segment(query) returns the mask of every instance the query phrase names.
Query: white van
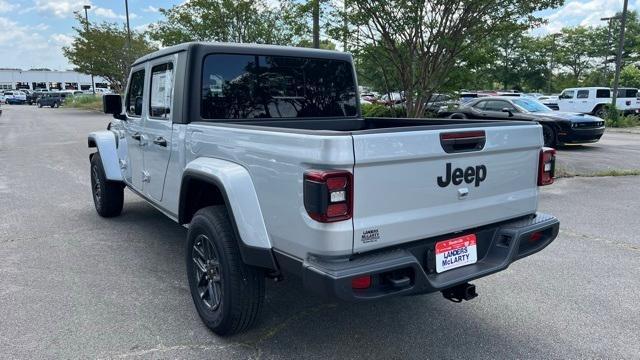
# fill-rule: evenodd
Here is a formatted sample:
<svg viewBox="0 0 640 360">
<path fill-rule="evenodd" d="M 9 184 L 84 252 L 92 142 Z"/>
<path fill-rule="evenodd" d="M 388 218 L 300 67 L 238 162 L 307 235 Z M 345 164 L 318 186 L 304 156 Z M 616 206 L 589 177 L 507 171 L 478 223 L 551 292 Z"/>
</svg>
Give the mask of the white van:
<svg viewBox="0 0 640 360">
<path fill-rule="evenodd" d="M 612 89 L 605 87 L 581 87 L 577 88 L 565 88 L 559 96 L 558 103 L 559 110 L 565 112 L 574 112 L 592 114 L 602 118 L 606 117 L 608 107 L 611 103 Z M 634 88 L 619 88 L 616 104 L 617 109 L 627 113 L 638 113 L 640 110 L 640 99 L 638 96 L 638 89 Z"/>
</svg>

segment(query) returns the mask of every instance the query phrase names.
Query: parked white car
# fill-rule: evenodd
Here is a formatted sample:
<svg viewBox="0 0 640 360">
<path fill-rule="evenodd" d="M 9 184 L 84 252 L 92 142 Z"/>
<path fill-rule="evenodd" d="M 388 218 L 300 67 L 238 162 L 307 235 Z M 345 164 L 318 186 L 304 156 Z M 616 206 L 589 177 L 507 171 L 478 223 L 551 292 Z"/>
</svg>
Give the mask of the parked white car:
<svg viewBox="0 0 640 360">
<path fill-rule="evenodd" d="M 606 117 L 608 107 L 612 101 L 612 89 L 604 87 L 582 87 L 578 88 L 572 88 L 564 89 L 559 96 L 558 103 L 559 110 L 565 112 L 575 112 L 588 114 L 592 114 L 601 118 Z M 617 109 L 627 113 L 638 113 L 640 110 L 640 98 L 638 98 L 638 89 L 632 88 L 619 88 L 616 104 Z"/>
<path fill-rule="evenodd" d="M 9 104 L 22 104 L 26 103 L 27 97 L 25 92 L 17 90 L 6 90 L 8 91 L 4 91 L 3 97 L 4 103 Z"/>
</svg>

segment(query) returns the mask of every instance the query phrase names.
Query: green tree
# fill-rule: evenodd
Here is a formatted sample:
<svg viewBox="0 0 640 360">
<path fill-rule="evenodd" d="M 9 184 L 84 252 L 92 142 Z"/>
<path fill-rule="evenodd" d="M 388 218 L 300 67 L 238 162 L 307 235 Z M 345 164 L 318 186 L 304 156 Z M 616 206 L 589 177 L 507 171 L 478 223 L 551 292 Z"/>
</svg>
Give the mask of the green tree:
<svg viewBox="0 0 640 360">
<path fill-rule="evenodd" d="M 271 8 L 265 0 L 192 0 L 166 9 L 160 9 L 161 14 L 166 18 L 150 26 L 149 34 L 152 39 L 161 42 L 164 46 L 168 46 L 190 41 L 209 41 L 290 45 L 299 42 L 299 35 L 305 32 L 308 27 L 300 13 L 301 9 L 300 5 L 291 0 L 280 1 L 280 9 Z"/>
<path fill-rule="evenodd" d="M 79 25 L 74 28 L 76 34 L 71 45 L 63 48 L 63 53 L 70 63 L 75 66 L 75 70 L 87 74 L 97 75 L 106 79 L 115 91 L 120 92 L 125 85 L 129 74 L 131 63 L 138 58 L 157 49 L 149 43 L 143 34 L 133 31 L 131 35 L 131 44 L 129 53 L 127 44 L 128 38 L 125 26 L 120 24 L 104 22 L 100 24 L 89 25 L 82 16 L 76 14 Z"/>
<path fill-rule="evenodd" d="M 620 82 L 621 86 L 628 87 L 640 88 L 640 70 L 637 66 L 633 65 L 628 65 L 621 69 L 620 76 Z"/>
<path fill-rule="evenodd" d="M 593 28 L 580 26 L 569 28 L 563 28 L 558 42 L 557 59 L 557 63 L 562 66 L 567 67 L 578 84 L 583 76 L 591 69 L 595 67 L 595 58 L 602 53 L 601 49 L 597 46 L 598 42 L 597 34 Z"/>
<path fill-rule="evenodd" d="M 344 14 L 348 18 L 351 42 L 349 50 L 372 46 L 380 48 L 381 61 L 387 61 L 405 93 L 408 117 L 420 117 L 424 113 L 426 102 L 434 91 L 443 87 L 449 79 L 449 73 L 455 66 L 459 56 L 507 24 L 518 24 L 525 28 L 539 23 L 543 20 L 535 16 L 535 12 L 562 4 L 562 0 L 460 0 L 456 1 L 444 0 L 390 0 L 386 1 L 350 1 Z M 340 35 L 340 29 L 345 30 L 344 24 L 339 24 L 333 34 Z M 345 38 L 338 35 L 337 40 Z"/>
</svg>

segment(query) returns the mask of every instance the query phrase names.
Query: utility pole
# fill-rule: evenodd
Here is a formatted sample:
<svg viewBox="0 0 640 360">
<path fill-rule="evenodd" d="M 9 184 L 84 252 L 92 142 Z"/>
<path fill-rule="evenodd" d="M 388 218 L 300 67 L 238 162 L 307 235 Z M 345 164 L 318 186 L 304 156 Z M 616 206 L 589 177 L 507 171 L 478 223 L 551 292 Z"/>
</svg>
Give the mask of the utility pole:
<svg viewBox="0 0 640 360">
<path fill-rule="evenodd" d="M 617 102 L 617 96 L 621 66 L 623 48 L 624 46 L 624 41 L 626 20 L 627 14 L 628 0 L 624 0 L 623 10 L 620 24 L 620 28 L 619 41 L 616 58 L 616 66 L 615 71 L 613 91 L 612 100 L 612 107 L 616 108 L 615 107 Z"/>
<path fill-rule="evenodd" d="M 344 11 L 343 20 L 343 29 L 344 33 L 343 34 L 343 51 L 346 52 L 348 51 L 348 23 L 347 8 L 348 10 L 347 0 L 343 0 Z"/>
<path fill-rule="evenodd" d="M 620 16 L 613 16 L 611 17 L 604 17 L 599 20 L 604 21 L 608 21 L 607 43 L 607 47 L 606 49 L 604 63 L 604 67 L 605 79 L 608 79 L 609 70 L 608 63 L 608 56 L 611 49 L 611 39 L 612 21 L 615 20 L 620 19 Z"/>
<path fill-rule="evenodd" d="M 320 48 L 320 42 L 319 35 L 320 31 L 319 27 L 320 7 L 320 0 L 312 0 L 312 14 L 313 22 L 312 20 L 313 44 L 313 48 Z"/>
<path fill-rule="evenodd" d="M 92 7 L 89 5 L 84 5 L 83 7 L 85 14 L 85 19 L 86 25 L 85 29 L 88 34 L 89 29 L 88 12 L 88 10 Z M 95 97 L 96 92 L 95 89 L 95 87 L 93 71 L 91 71 L 91 76 L 92 92 Z"/>
<path fill-rule="evenodd" d="M 127 58 L 129 65 L 131 62 L 131 37 L 130 26 L 129 17 L 128 4 L 128 0 L 125 0 L 125 8 L 126 18 L 127 38 Z"/>
</svg>

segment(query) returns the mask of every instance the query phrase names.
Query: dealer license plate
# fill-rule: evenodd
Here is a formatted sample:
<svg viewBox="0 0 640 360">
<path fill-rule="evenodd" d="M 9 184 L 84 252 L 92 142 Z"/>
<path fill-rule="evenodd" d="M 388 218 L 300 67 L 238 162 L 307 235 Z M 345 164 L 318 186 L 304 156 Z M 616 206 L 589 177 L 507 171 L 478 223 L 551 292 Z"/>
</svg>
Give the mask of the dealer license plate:
<svg viewBox="0 0 640 360">
<path fill-rule="evenodd" d="M 435 249 L 436 257 L 436 269 L 437 273 L 441 273 L 445 271 L 457 268 L 463 266 L 476 263 L 477 261 L 476 236 L 475 234 L 471 234 L 462 236 L 442 241 L 436 243 Z"/>
</svg>

